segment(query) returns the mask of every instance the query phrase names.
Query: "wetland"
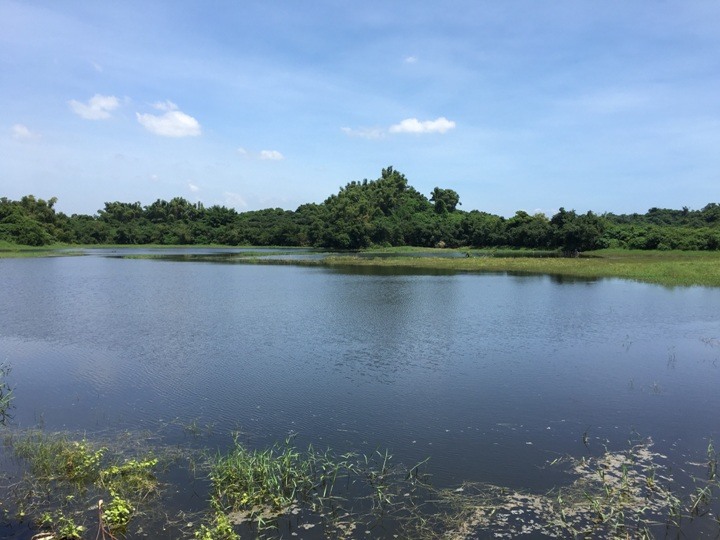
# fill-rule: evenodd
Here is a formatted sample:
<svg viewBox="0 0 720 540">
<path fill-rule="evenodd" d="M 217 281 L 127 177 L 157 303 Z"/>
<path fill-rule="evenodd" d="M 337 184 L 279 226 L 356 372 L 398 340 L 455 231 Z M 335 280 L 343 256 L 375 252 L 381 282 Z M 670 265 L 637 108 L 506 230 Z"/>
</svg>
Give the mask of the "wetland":
<svg viewBox="0 0 720 540">
<path fill-rule="evenodd" d="M 398 538 L 572 537 L 588 531 L 597 537 L 685 535 L 711 538 L 719 533 L 715 442 L 720 438 L 718 380 L 720 376 L 720 289 L 701 286 L 666 286 L 608 277 L 488 269 L 480 274 L 456 265 L 486 264 L 490 257 L 427 257 L 403 263 L 399 257 L 351 264 L 341 258 L 319 265 L 316 252 L 196 249 L 83 250 L 83 256 L 0 259 L 0 357 L 4 396 L 11 396 L 3 431 L 0 538 L 115 536 L 165 538 Z M 233 255 L 248 262 L 270 255 L 274 264 L 230 264 Z"/>
</svg>

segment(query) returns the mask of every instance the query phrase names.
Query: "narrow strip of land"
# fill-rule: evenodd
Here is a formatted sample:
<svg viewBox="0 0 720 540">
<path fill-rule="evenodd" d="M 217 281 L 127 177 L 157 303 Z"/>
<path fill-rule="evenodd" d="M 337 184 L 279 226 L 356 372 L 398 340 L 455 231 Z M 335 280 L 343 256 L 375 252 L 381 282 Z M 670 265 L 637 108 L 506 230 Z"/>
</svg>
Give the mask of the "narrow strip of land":
<svg viewBox="0 0 720 540">
<path fill-rule="evenodd" d="M 670 286 L 720 286 L 720 253 L 706 252 L 603 250 L 585 254 L 579 257 L 557 257 L 551 258 L 512 256 L 514 257 L 478 256 L 471 252 L 471 257 L 454 258 L 426 256 L 422 257 L 382 255 L 377 257 L 331 256 L 317 263 L 332 266 L 365 266 L 447 270 L 467 272 L 512 272 L 530 274 L 540 274 L 584 278 L 619 278 Z"/>
<path fill-rule="evenodd" d="M 231 259 L 215 260 L 221 262 L 268 264 L 290 264 L 335 267 L 369 267 L 435 271 L 476 272 L 505 272 L 589 279 L 618 278 L 669 286 L 697 286 L 720 287 L 720 252 L 704 251 L 601 250 L 583 253 L 576 257 L 547 256 L 548 252 L 513 250 L 438 249 L 403 247 L 362 251 L 358 253 L 331 252 L 326 256 L 305 259 L 277 256 L 269 260 L 259 252 L 244 252 Z M 202 256 L 191 256 L 192 249 L 203 246 L 55 246 L 51 248 L 29 248 L 5 245 L 0 247 L 0 258 L 65 256 L 82 255 L 85 248 L 112 247 L 120 257 L 125 248 L 188 248 L 186 261 L 201 260 Z M 138 258 L 165 258 L 161 255 L 139 255 Z M 230 251 L 239 246 L 205 246 L 217 248 L 225 247 Z"/>
</svg>

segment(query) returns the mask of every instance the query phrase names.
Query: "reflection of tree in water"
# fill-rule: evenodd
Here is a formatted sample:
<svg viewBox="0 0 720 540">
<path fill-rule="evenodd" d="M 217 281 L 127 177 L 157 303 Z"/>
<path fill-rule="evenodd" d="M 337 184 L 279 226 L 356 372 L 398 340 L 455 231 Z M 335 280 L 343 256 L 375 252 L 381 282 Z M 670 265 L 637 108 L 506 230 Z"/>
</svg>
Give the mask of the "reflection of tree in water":
<svg viewBox="0 0 720 540">
<path fill-rule="evenodd" d="M 410 369 L 435 370 L 444 365 L 456 346 L 458 333 L 465 331 L 467 321 L 460 320 L 461 314 L 457 276 L 438 277 L 407 275 L 375 275 L 371 277 L 362 276 L 350 283 L 345 280 L 326 290 L 327 300 L 331 303 L 334 329 L 333 343 L 337 356 L 334 364 L 340 369 L 347 369 L 383 382 L 389 382 L 407 374 Z"/>
</svg>

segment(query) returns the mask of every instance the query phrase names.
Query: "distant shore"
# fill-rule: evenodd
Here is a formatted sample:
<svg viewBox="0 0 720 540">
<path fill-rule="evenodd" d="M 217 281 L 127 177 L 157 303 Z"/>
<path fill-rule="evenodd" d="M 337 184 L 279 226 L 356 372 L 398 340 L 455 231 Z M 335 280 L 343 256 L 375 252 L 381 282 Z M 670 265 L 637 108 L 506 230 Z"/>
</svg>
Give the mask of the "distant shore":
<svg viewBox="0 0 720 540">
<path fill-rule="evenodd" d="M 403 247 L 365 250 L 355 253 L 340 252 L 312 260 L 267 260 L 255 255 L 239 258 L 236 262 L 263 264 L 292 264 L 333 267 L 376 267 L 421 270 L 435 270 L 461 272 L 505 272 L 587 279 L 608 278 L 626 279 L 666 286 L 699 286 L 720 287 L 720 252 L 696 251 L 601 250 L 582 253 L 577 257 L 543 256 L 552 253 L 526 250 L 438 249 Z M 39 248 L 1 244 L 0 258 L 73 256 L 82 254 L 84 248 L 116 248 L 119 253 L 130 248 L 192 248 L 206 247 L 235 249 L 239 246 L 162 246 L 148 245 L 128 246 L 106 245 L 61 245 Z"/>
</svg>

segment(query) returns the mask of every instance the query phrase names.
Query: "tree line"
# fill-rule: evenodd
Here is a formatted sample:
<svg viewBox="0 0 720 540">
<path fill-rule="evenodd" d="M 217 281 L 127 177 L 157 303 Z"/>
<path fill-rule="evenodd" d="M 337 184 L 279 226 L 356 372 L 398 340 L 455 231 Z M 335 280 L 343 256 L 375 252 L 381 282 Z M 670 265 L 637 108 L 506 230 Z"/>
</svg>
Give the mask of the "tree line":
<svg viewBox="0 0 720 540">
<path fill-rule="evenodd" d="M 244 212 L 218 205 L 208 207 L 177 196 L 169 201 L 159 200 L 145 206 L 138 202 L 108 202 L 94 215 L 74 214 L 70 216 L 55 210 L 56 197 L 44 200 L 29 194 L 18 201 L 0 198 L 0 241 L 32 246 L 40 246 L 58 243 L 76 244 L 167 245 L 190 245 L 194 244 L 306 246 L 350 250 L 376 246 L 456 247 L 515 247 L 572 252 L 606 248 L 708 250 L 720 250 L 720 205 L 712 202 L 700 210 L 651 208 L 646 214 L 578 213 L 562 208 L 552 217 L 518 210 L 511 219 L 478 210 L 462 211 L 459 194 L 451 189 L 436 187 L 428 198 L 409 185 L 404 175 L 388 166 L 377 180 L 352 181 L 321 203 L 303 204 L 294 211 L 276 208 Z"/>
</svg>

